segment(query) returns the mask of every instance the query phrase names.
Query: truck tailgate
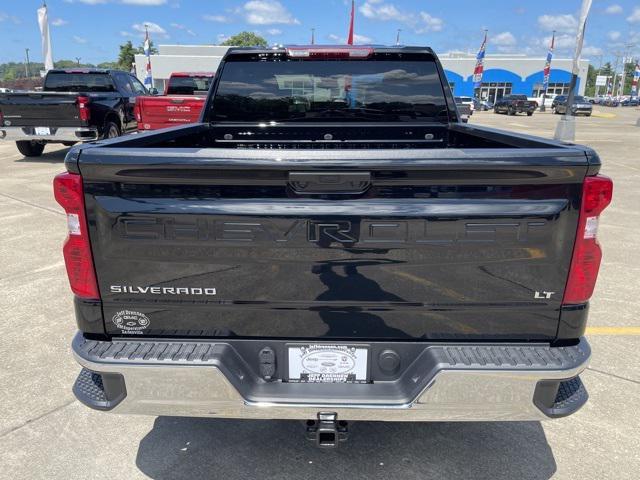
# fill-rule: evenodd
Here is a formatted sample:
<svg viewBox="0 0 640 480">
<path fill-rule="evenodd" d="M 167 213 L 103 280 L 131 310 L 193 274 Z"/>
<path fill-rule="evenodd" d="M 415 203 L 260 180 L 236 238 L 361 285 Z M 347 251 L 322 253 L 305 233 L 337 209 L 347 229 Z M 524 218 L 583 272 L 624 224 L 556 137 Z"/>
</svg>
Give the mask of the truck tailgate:
<svg viewBox="0 0 640 480">
<path fill-rule="evenodd" d="M 18 93 L 0 94 L 0 109 L 3 113 L 5 121 L 12 122 L 8 125 L 34 127 L 42 126 L 73 127 L 82 125 L 79 115 L 77 101 L 78 93 L 36 92 L 29 92 L 27 93 Z"/>
<path fill-rule="evenodd" d="M 136 108 L 140 116 L 138 119 L 139 130 L 152 130 L 197 122 L 204 104 L 205 98 L 197 96 L 148 96 L 146 97 L 138 97 Z"/>
<path fill-rule="evenodd" d="M 567 149 L 485 149 L 322 151 L 260 151 L 224 149 L 118 148 L 89 148 L 80 154 L 79 169 L 83 176 L 91 241 L 107 331 L 112 334 L 177 335 L 336 339 L 404 339 L 547 340 L 555 338 L 576 230 L 582 182 L 589 166 L 584 152 Z M 121 329 L 124 310 L 147 316 L 148 323 L 136 331 Z"/>
</svg>

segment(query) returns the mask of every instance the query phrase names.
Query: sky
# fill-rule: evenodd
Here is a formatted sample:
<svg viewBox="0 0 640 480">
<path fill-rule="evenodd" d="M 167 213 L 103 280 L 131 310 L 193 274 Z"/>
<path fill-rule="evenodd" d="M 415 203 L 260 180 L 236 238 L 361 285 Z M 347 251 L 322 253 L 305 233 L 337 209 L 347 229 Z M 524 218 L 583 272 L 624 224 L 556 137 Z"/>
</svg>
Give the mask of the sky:
<svg viewBox="0 0 640 480">
<path fill-rule="evenodd" d="M 310 43 L 311 29 L 315 28 L 316 43 L 334 44 L 345 43 L 351 0 L 48 0 L 49 14 L 54 60 L 81 58 L 82 62 L 96 63 L 117 60 L 119 45 L 131 39 L 136 45 L 141 44 L 145 24 L 149 25 L 152 38 L 156 44 L 217 44 L 239 31 L 250 30 L 264 36 L 270 43 L 305 44 Z M 481 0 L 418 1 L 414 0 L 356 0 L 355 43 L 395 44 L 398 28 L 402 44 L 431 46 L 438 53 L 453 51 L 475 52 L 480 45 L 484 28 L 489 30 L 487 53 L 520 53 L 545 56 L 552 31 L 556 30 L 556 56 L 571 57 L 581 1 Z M 634 43 L 633 53 L 640 56 L 640 0 L 594 0 L 588 25 L 583 57 L 591 59 L 594 64 L 613 60 L 615 52 L 624 51 L 627 44 Z M 42 61 L 40 39 L 35 10 L 42 5 L 42 0 L 0 0 L 0 63 L 25 60 L 25 48 L 29 48 L 31 61 Z"/>
</svg>

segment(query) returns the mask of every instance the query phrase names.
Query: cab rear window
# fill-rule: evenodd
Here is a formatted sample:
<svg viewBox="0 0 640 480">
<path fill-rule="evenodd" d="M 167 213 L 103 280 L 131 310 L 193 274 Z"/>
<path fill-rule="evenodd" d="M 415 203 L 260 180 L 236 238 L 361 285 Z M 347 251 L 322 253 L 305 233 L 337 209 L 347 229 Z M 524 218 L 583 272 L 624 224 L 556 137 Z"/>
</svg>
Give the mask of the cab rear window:
<svg viewBox="0 0 640 480">
<path fill-rule="evenodd" d="M 44 86 L 44 90 L 48 91 L 71 92 L 112 92 L 116 91 L 115 86 L 110 76 L 106 73 L 74 73 L 56 72 L 47 74 Z"/>
<path fill-rule="evenodd" d="M 312 121 L 316 122 L 345 121 L 448 121 L 448 113 L 443 89 L 435 62 L 431 60 L 416 61 L 408 60 L 339 60 L 303 61 L 233 61 L 225 64 L 211 109 L 212 117 L 217 122 L 251 122 L 288 121 L 297 122 Z"/>
</svg>

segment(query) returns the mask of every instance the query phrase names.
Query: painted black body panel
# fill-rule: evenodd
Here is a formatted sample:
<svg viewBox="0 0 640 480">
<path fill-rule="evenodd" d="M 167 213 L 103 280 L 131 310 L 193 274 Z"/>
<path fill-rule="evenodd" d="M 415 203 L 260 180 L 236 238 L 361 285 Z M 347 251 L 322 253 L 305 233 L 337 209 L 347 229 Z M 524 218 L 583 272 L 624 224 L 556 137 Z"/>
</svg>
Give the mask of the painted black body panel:
<svg viewBox="0 0 640 480">
<path fill-rule="evenodd" d="M 68 169 L 82 174 L 91 240 L 107 334 L 127 334 L 112 319 L 125 309 L 148 317 L 149 324 L 135 333 L 147 336 L 277 338 L 357 341 L 392 340 L 554 341 L 558 336 L 562 297 L 574 243 L 583 178 L 598 171 L 599 158 L 588 148 L 459 123 L 453 116 L 450 123 L 380 124 L 198 124 L 73 148 L 67 159 Z M 562 334 L 575 335 L 584 325 L 580 312 L 563 313 Z M 454 103 L 446 87 L 447 105 Z"/>
</svg>

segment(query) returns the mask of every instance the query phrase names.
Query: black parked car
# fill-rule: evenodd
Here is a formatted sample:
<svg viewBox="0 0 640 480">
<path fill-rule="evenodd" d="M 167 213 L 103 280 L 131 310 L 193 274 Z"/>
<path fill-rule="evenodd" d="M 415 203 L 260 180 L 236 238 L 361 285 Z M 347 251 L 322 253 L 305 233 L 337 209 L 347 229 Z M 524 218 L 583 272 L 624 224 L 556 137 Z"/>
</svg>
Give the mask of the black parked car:
<svg viewBox="0 0 640 480">
<path fill-rule="evenodd" d="M 510 115 L 514 115 L 517 113 L 525 113 L 529 116 L 532 116 L 537 106 L 537 103 L 533 101 L 529 101 L 526 95 L 507 95 L 497 100 L 494 105 L 494 111 L 496 114 L 503 113 Z"/>
<path fill-rule="evenodd" d="M 41 156 L 46 143 L 61 143 L 65 145 L 105 138 L 117 137 L 129 130 L 134 130 L 137 126 L 134 115 L 135 98 L 139 95 L 145 95 L 149 92 L 136 77 L 125 71 L 95 69 L 58 69 L 47 72 L 42 91 L 0 93 L 0 140 L 15 141 L 18 149 L 25 156 Z"/>
<path fill-rule="evenodd" d="M 583 96 L 574 96 L 572 105 L 570 109 L 571 115 L 582 115 L 591 116 L 593 107 Z M 563 114 L 567 113 L 568 105 L 568 96 L 562 95 L 555 98 L 552 104 L 552 112 L 556 114 Z"/>
</svg>

